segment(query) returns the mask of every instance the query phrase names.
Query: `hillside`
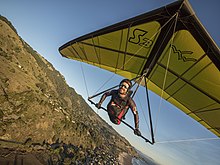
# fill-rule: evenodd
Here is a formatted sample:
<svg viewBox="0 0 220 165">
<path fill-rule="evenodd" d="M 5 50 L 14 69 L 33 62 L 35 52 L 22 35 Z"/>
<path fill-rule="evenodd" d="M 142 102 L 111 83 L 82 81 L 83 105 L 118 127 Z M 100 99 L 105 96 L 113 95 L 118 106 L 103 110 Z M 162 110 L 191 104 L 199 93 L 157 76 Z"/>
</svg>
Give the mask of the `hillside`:
<svg viewBox="0 0 220 165">
<path fill-rule="evenodd" d="M 77 94 L 73 88 L 69 87 L 64 78 L 50 63 L 28 45 L 18 34 L 16 30 L 8 20 L 1 16 L 0 21 L 0 112 L 0 162 L 3 161 L 2 155 L 7 155 L 7 153 L 16 150 L 20 153 L 38 153 L 38 160 L 43 164 L 49 161 L 55 163 L 62 160 L 63 161 L 77 161 L 82 163 L 95 161 L 92 159 L 97 158 L 98 162 L 109 161 L 115 163 L 120 153 L 125 152 L 133 156 L 138 156 L 133 148 L 125 138 L 121 136 L 110 126 L 95 113 L 87 104 L 80 95 Z M 5 158 L 16 160 L 11 153 L 10 156 Z M 72 149 L 72 151 L 67 151 L 64 149 Z M 61 153 L 64 154 L 62 159 Z M 111 161 L 107 156 L 111 157 Z"/>
</svg>

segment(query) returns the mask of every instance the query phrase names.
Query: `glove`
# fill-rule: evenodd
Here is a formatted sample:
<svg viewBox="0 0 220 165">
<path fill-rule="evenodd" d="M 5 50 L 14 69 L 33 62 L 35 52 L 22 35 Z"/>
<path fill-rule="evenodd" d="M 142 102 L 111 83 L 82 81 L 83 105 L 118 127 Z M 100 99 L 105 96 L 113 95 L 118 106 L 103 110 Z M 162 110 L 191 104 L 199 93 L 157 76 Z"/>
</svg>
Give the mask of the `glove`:
<svg viewBox="0 0 220 165">
<path fill-rule="evenodd" d="M 100 103 L 96 103 L 95 105 L 99 110 L 101 108 L 101 104 Z"/>
<path fill-rule="evenodd" d="M 135 128 L 134 130 L 134 134 L 138 136 L 141 136 L 141 133 L 138 128 Z"/>
</svg>

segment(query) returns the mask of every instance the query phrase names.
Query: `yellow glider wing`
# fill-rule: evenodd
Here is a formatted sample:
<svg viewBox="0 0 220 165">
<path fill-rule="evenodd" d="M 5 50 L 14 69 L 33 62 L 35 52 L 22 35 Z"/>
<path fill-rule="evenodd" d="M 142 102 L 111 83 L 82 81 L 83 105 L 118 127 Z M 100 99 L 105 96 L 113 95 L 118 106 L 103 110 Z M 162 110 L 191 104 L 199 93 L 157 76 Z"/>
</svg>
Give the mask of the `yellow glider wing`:
<svg viewBox="0 0 220 165">
<path fill-rule="evenodd" d="M 115 73 L 130 79 L 134 78 L 147 72 L 146 76 L 148 83 L 148 88 L 159 95 L 163 92 L 163 98 L 193 118 L 215 134 L 220 137 L 220 53 L 219 49 L 195 15 L 188 1 L 178 1 L 169 5 L 113 25 L 80 37 L 69 42 L 60 47 L 59 50 L 62 56 L 87 63 Z"/>
</svg>

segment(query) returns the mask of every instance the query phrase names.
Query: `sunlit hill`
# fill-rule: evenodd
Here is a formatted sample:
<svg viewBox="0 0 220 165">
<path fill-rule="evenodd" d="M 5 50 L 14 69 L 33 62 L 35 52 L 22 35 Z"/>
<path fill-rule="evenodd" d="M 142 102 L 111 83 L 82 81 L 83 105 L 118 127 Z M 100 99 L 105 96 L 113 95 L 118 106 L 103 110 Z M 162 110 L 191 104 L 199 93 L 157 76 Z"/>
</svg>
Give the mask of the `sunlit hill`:
<svg viewBox="0 0 220 165">
<path fill-rule="evenodd" d="M 31 160 L 43 164 L 47 164 L 48 162 L 55 163 L 60 161 L 65 162 L 98 162 L 103 163 L 112 162 L 116 162 L 120 153 L 125 152 L 133 156 L 137 156 L 137 153 L 124 137 L 120 136 L 117 132 L 96 114 L 87 104 L 81 96 L 76 93 L 74 89 L 68 86 L 64 78 L 50 63 L 34 50 L 23 40 L 19 36 L 16 30 L 8 20 L 1 16 L 0 23 L 0 115 L 0 150 L 1 154 L 0 161 L 7 160 L 10 162 L 23 160 L 25 155 L 30 154 L 35 158 Z"/>
</svg>

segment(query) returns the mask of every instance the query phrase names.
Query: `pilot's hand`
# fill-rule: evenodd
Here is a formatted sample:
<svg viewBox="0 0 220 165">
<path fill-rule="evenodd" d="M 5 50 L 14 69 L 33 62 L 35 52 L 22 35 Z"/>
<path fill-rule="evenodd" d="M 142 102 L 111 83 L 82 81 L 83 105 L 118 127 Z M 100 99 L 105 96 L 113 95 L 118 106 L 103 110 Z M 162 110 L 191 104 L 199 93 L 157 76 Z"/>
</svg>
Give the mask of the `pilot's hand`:
<svg viewBox="0 0 220 165">
<path fill-rule="evenodd" d="M 101 108 L 101 104 L 100 103 L 96 103 L 95 105 L 99 110 Z"/>
<path fill-rule="evenodd" d="M 141 133 L 138 128 L 135 128 L 134 130 L 134 134 L 138 136 L 141 136 Z"/>
</svg>

